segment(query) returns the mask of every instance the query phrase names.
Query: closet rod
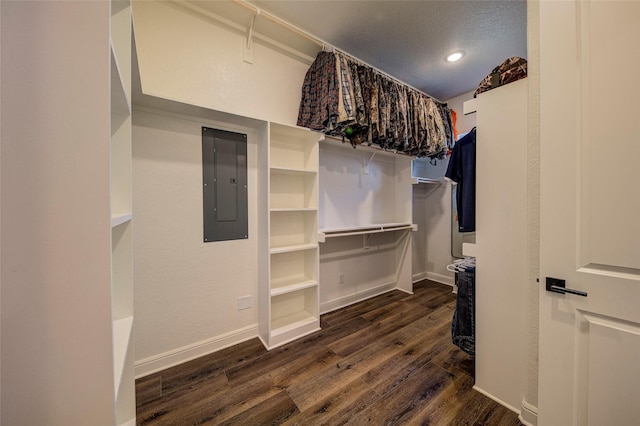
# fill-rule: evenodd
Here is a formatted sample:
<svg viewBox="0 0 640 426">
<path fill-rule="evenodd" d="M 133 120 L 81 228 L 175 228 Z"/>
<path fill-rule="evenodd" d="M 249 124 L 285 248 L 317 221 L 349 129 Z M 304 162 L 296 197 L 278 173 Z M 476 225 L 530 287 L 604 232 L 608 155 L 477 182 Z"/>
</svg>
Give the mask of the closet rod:
<svg viewBox="0 0 640 426">
<path fill-rule="evenodd" d="M 232 0 L 236 3 L 250 10 L 254 13 L 258 13 L 259 12 L 261 16 L 265 17 L 275 23 L 303 37 L 316 44 L 320 47 L 323 47 L 323 42 L 302 30 L 292 25 L 261 9 L 254 5 L 243 0 Z"/>
<path fill-rule="evenodd" d="M 442 101 L 428 94 L 421 90 L 414 87 L 367 63 L 353 56 L 314 36 L 271 14 L 244 0 L 232 0 L 236 3 L 250 10 L 254 13 L 260 13 L 260 15 L 285 28 L 303 37 L 316 44 L 323 49 L 328 46 L 344 55 L 361 65 L 366 66 L 372 69 L 376 72 L 394 81 L 399 84 L 403 85 L 425 95 L 434 100 L 444 105 Z"/>
<path fill-rule="evenodd" d="M 374 153 L 378 153 L 388 155 L 400 155 L 410 157 L 414 157 L 414 156 L 405 152 L 392 149 L 387 149 L 383 148 L 376 144 L 370 144 L 364 143 L 352 147 L 350 144 L 351 151 L 354 151 L 354 149 L 358 149 Z M 321 132 L 317 142 L 327 142 L 335 146 L 341 146 L 349 144 L 349 142 L 337 136 L 327 135 Z"/>
<path fill-rule="evenodd" d="M 407 87 L 428 97 L 442 104 L 445 104 L 438 99 L 428 94 L 423 91 L 412 86 L 407 83 L 402 81 L 379 69 L 341 50 L 329 45 L 331 47 L 358 64 L 363 65 L 372 69 L 377 73 L 382 75 L 391 80 L 399 84 Z"/>
</svg>

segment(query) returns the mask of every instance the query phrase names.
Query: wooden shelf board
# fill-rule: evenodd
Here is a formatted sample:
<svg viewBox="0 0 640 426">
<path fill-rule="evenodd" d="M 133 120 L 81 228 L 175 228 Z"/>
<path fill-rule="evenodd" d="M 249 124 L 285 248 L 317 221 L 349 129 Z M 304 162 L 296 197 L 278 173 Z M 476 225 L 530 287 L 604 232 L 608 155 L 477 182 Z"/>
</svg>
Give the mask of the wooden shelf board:
<svg viewBox="0 0 640 426">
<path fill-rule="evenodd" d="M 318 282 L 314 280 L 309 280 L 305 281 L 296 282 L 291 284 L 274 287 L 272 285 L 271 293 L 271 297 L 277 296 L 301 290 L 308 288 L 314 287 L 318 285 Z"/>
<path fill-rule="evenodd" d="M 444 182 L 444 180 L 440 179 L 430 179 L 426 178 L 414 177 L 413 180 L 412 184 L 434 184 L 438 185 Z"/>
<path fill-rule="evenodd" d="M 124 369 L 124 365 L 128 349 L 132 338 L 133 326 L 133 316 L 129 316 L 118 320 L 113 321 L 113 339 L 114 361 L 114 388 L 116 392 L 116 396 L 119 389 Z"/>
<path fill-rule="evenodd" d="M 271 207 L 270 212 L 303 212 L 308 211 L 313 212 L 319 210 L 316 208 L 272 208 Z"/>
<path fill-rule="evenodd" d="M 288 174 L 317 174 L 318 172 L 317 170 L 313 170 L 296 168 L 287 167 L 271 166 L 270 169 L 272 172 Z"/>
<path fill-rule="evenodd" d="M 314 249 L 318 247 L 318 245 L 314 243 L 310 243 L 308 244 L 304 244 L 288 246 L 270 248 L 270 253 L 272 254 L 287 253 L 291 252 L 302 251 Z"/>
<path fill-rule="evenodd" d="M 278 319 L 271 322 L 271 336 L 272 338 L 304 326 L 318 322 L 318 317 L 312 315 L 306 311 L 301 311 Z"/>
<path fill-rule="evenodd" d="M 320 230 L 320 233 L 324 235 L 324 238 L 341 237 L 347 236 L 389 232 L 395 231 L 408 230 L 417 231 L 417 225 L 409 223 L 385 223 L 383 224 L 376 224 L 360 225 L 349 227 L 325 229 Z"/>
<path fill-rule="evenodd" d="M 113 44 L 111 44 L 111 106 L 113 111 L 123 115 L 131 115 L 131 103 L 123 82 Z"/>
<path fill-rule="evenodd" d="M 415 157 L 410 154 L 405 153 L 400 151 L 389 149 L 385 149 L 375 144 L 368 145 L 366 144 L 356 145 L 354 149 L 384 155 L 410 157 Z M 353 150 L 354 148 L 347 140 L 343 142 L 341 138 L 334 136 L 327 135 L 320 133 L 319 136 L 319 142 L 335 146 L 339 146 Z"/>
<path fill-rule="evenodd" d="M 310 281 L 317 282 L 313 278 L 307 275 L 297 274 L 298 275 L 293 275 L 282 278 L 276 279 L 271 279 L 271 288 L 285 287 L 287 286 L 296 285 L 301 283 L 312 282 Z"/>
</svg>

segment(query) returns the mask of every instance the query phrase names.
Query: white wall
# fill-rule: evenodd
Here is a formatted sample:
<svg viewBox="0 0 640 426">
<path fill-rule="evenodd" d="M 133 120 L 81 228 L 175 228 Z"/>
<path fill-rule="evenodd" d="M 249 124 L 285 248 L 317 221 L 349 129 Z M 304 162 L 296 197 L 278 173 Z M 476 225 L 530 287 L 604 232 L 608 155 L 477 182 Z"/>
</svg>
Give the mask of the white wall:
<svg viewBox="0 0 640 426">
<path fill-rule="evenodd" d="M 33 425 L 114 424 L 114 394 L 111 321 L 109 167 L 110 113 L 109 2 L 4 2 L 0 5 L 2 38 L 1 65 L 1 174 L 2 233 L 1 282 L 2 361 L 0 423 L 7 425 Z"/>
<path fill-rule="evenodd" d="M 253 65 L 243 61 L 243 50 L 244 36 L 220 27 L 211 21 L 205 21 L 158 2 L 140 1 L 133 3 L 135 34 L 143 93 L 224 112 L 286 124 L 296 125 L 302 83 L 309 65 L 274 51 L 258 43 L 254 43 Z"/>
<path fill-rule="evenodd" d="M 463 102 L 473 99 L 473 94 L 475 90 L 474 90 L 450 99 L 446 101 L 449 107 L 457 112 L 457 117 L 456 126 L 458 133 L 465 133 L 469 131 L 476 126 L 476 114 L 463 115 Z"/>
<path fill-rule="evenodd" d="M 141 111 L 139 107 L 134 113 L 133 141 L 135 314 L 136 318 L 136 375 L 140 376 L 247 339 L 257 336 L 257 261 L 257 136 L 254 130 L 231 125 L 227 122 L 208 122 L 192 117 L 168 117 Z M 287 124 L 295 124 L 303 78 L 309 66 L 254 42 L 254 64 L 244 63 L 242 53 L 243 36 L 156 2 L 134 2 L 134 14 L 136 43 L 143 91 L 148 94 L 246 117 L 256 117 Z M 217 128 L 248 133 L 249 189 L 249 239 L 202 244 L 201 137 L 200 127 L 205 124 Z M 237 311 L 237 297 L 253 295 L 253 308 Z"/>
<path fill-rule="evenodd" d="M 394 156 L 377 154 L 369 163 L 372 153 L 360 149 L 354 149 L 349 146 L 334 146 L 328 143 L 320 143 L 320 159 L 319 228 L 336 228 L 375 223 L 400 222 L 404 220 L 410 221 L 411 217 L 396 218 L 396 204 L 401 202 L 400 194 L 396 194 L 396 165 Z M 368 173 L 362 173 L 362 162 L 369 162 Z"/>
<path fill-rule="evenodd" d="M 413 220 L 418 226 L 418 231 L 414 237 L 412 262 L 413 260 L 413 280 L 429 279 L 449 285 L 454 285 L 454 274 L 445 268 L 453 261 L 451 254 L 451 186 L 447 182 L 438 184 L 426 184 L 414 185 L 413 192 Z"/>
<path fill-rule="evenodd" d="M 454 274 L 445 268 L 453 261 L 451 254 L 451 184 L 446 182 L 438 185 L 430 184 L 415 185 L 413 191 L 413 220 L 418 226 L 419 232 L 414 234 L 412 271 L 414 281 L 426 278 L 450 285 L 454 285 Z M 463 115 L 462 103 L 473 98 L 473 90 L 446 101 L 449 107 L 457 112 L 457 129 L 459 133 L 465 133 L 472 129 L 476 124 L 475 114 Z"/>
<path fill-rule="evenodd" d="M 410 200 L 410 185 L 398 186 L 398 180 L 408 173 L 410 158 L 378 153 L 371 158 L 372 153 L 363 149 L 352 149 L 350 145 L 336 146 L 330 143 L 320 143 L 319 227 L 331 229 L 371 224 L 411 222 L 411 213 L 405 204 Z M 395 288 L 399 279 L 398 266 L 402 261 L 400 249 L 410 242 L 405 233 L 389 233 L 330 238 L 320 245 L 320 296 L 321 312 L 326 312 L 385 291 Z M 363 162 L 368 164 L 368 172 L 363 173 Z"/>
<path fill-rule="evenodd" d="M 199 120 L 162 113 L 134 110 L 133 121 L 133 161 L 135 306 L 137 375 L 145 373 L 257 335 L 257 240 L 257 136 L 254 130 L 211 121 Z M 248 134 L 248 177 L 249 239 L 203 243 L 202 182 L 202 126 Z M 253 301 L 252 309 L 237 311 L 237 298 L 251 294 Z"/>
<path fill-rule="evenodd" d="M 204 247 L 201 242 L 200 144 L 199 127 L 202 121 L 151 119 L 148 113 L 134 112 L 134 264 L 136 295 L 136 375 L 140 375 L 256 335 L 255 324 L 257 251 L 254 241 L 219 243 L 224 249 Z M 254 42 L 254 64 L 244 63 L 242 55 L 243 35 L 157 2 L 135 2 L 133 7 L 136 41 L 143 93 L 237 115 L 288 124 L 296 123 L 302 82 L 309 65 Z M 330 180 L 335 190 L 346 189 L 345 194 L 321 192 L 320 226 L 338 226 L 369 222 L 411 222 L 411 186 L 406 186 L 407 193 L 399 197 L 393 161 L 381 154 L 373 158 L 369 176 L 360 173 L 362 158 L 371 156 L 346 146 L 337 148 L 341 154 L 329 154 L 325 148 L 321 152 L 321 186 Z M 362 238 L 326 243 L 320 254 L 346 249 L 342 245 L 353 244 L 353 249 L 366 250 L 366 255 L 351 263 L 321 258 L 321 303 L 325 307 L 336 301 L 350 300 L 380 290 L 392 288 L 391 280 L 397 273 L 398 242 L 386 235 L 372 237 L 370 249 L 362 248 Z M 423 214 L 418 232 L 412 232 L 410 237 L 429 242 L 419 254 L 425 269 L 418 272 L 452 283 L 452 275 L 444 269 L 450 261 L 449 235 L 450 197 L 445 184 L 423 201 Z M 254 294 L 254 309 L 239 312 L 235 309 L 237 296 Z M 349 184 L 345 185 L 345 173 L 354 171 Z M 234 253 L 239 245 L 251 255 Z M 344 273 L 345 284 L 336 282 L 340 272 Z M 255 226 L 255 218 L 251 216 L 250 226 Z M 373 193 L 385 193 L 381 198 Z"/>
</svg>

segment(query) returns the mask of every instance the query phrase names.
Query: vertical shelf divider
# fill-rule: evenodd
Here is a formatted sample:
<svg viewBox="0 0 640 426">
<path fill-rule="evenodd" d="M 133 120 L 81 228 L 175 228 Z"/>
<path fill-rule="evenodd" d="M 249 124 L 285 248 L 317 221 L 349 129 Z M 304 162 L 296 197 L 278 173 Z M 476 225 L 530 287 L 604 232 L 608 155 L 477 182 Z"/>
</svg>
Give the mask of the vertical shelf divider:
<svg viewBox="0 0 640 426">
<path fill-rule="evenodd" d="M 133 299 L 132 186 L 131 74 L 132 34 L 131 0 L 112 0 L 110 4 L 111 12 L 110 26 L 111 82 L 110 199 L 111 213 L 111 302 L 113 343 L 114 401 L 115 420 L 117 425 L 134 425 L 136 421 L 135 401 L 134 354 L 133 332 L 134 328 Z"/>
<path fill-rule="evenodd" d="M 268 216 L 264 225 L 267 229 L 262 256 L 265 260 L 262 267 L 267 278 L 261 284 L 260 337 L 267 348 L 272 349 L 320 329 L 319 313 L 318 187 L 319 151 L 317 135 L 306 129 L 269 122 L 266 149 L 261 155 L 264 166 L 263 177 L 266 182 L 264 205 Z"/>
</svg>

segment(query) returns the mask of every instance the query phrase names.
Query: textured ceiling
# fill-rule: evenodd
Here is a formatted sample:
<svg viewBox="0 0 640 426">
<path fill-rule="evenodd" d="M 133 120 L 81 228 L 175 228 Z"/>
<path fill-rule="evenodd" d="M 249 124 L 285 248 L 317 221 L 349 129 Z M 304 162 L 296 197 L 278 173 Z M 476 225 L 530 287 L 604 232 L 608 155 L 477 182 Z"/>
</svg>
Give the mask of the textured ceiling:
<svg viewBox="0 0 640 426">
<path fill-rule="evenodd" d="M 495 1 L 487 0 L 405 1 L 316 1 L 286 1 L 256 0 L 251 3 L 343 51 L 441 100 L 446 100 L 476 88 L 481 79 L 495 67 L 511 56 L 526 57 L 526 0 Z M 467 54 L 457 63 L 447 63 L 444 59 L 448 53 L 461 48 Z"/>
</svg>

